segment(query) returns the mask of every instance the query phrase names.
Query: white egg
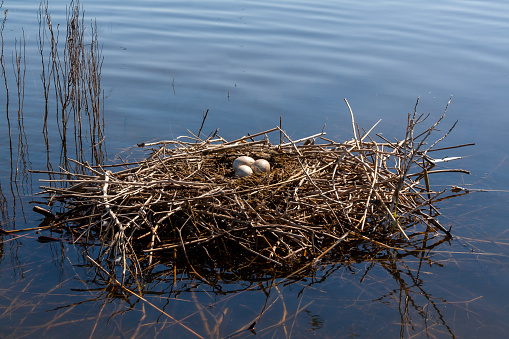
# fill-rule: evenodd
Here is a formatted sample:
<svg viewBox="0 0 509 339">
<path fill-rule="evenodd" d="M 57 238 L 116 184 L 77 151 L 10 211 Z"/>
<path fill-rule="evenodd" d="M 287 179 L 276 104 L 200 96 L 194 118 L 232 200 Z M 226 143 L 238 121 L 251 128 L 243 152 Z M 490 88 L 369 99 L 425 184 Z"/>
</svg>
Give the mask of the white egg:
<svg viewBox="0 0 509 339">
<path fill-rule="evenodd" d="M 264 159 L 259 159 L 255 161 L 252 166 L 254 173 L 258 173 L 257 174 L 261 173 L 265 173 L 270 171 L 270 165 L 268 161 Z"/>
<path fill-rule="evenodd" d="M 247 165 L 239 165 L 235 170 L 235 175 L 239 177 L 246 177 L 252 174 L 253 172 L 253 170 Z"/>
<path fill-rule="evenodd" d="M 237 170 L 239 166 L 244 165 L 251 167 L 252 165 L 255 161 L 253 158 L 246 156 L 242 156 L 237 158 L 236 158 L 233 163 L 233 168 L 235 171 Z"/>
</svg>

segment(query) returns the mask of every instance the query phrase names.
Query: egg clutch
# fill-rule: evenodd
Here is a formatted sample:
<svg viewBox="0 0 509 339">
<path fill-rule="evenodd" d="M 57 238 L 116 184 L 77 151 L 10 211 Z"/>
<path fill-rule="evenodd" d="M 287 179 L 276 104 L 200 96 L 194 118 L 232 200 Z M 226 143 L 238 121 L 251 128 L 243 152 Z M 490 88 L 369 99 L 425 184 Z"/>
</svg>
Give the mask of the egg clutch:
<svg viewBox="0 0 509 339">
<path fill-rule="evenodd" d="M 245 177 L 250 175 L 254 173 L 257 174 L 261 174 L 266 173 L 270 171 L 270 164 L 267 160 L 263 159 L 259 159 L 255 160 L 248 156 L 240 156 L 234 160 L 232 165 L 235 175 L 239 177 Z"/>
</svg>

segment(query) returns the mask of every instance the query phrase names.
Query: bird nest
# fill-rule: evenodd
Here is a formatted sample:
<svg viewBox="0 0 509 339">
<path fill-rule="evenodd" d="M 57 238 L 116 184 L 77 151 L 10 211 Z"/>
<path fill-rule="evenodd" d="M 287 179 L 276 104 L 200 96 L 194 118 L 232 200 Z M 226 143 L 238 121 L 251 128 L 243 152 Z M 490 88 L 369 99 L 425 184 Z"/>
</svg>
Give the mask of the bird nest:
<svg viewBox="0 0 509 339">
<path fill-rule="evenodd" d="M 414 127 L 426 117 L 410 115 L 404 140 L 390 141 L 378 135 L 380 142 L 372 140 L 369 131 L 359 135 L 359 129 L 354 127 L 354 138 L 343 143 L 327 139 L 324 132 L 294 141 L 279 127 L 231 141 L 226 141 L 215 133 L 205 139 L 194 135 L 156 143 L 137 145 L 150 151 L 150 155 L 141 161 L 101 167 L 78 163 L 76 173 L 59 172 L 65 179 L 46 180 L 52 184 L 42 188 L 51 204 L 58 202 L 63 209 L 55 215 L 51 225 L 66 226 L 75 243 L 100 246 L 95 262 L 108 267 L 111 274 L 118 269 L 125 275 L 140 277 L 158 264 L 173 265 L 189 265 L 200 278 L 196 265 L 214 267 L 227 264 L 229 270 L 256 264 L 297 272 L 334 253 L 343 253 L 354 244 L 368 245 L 384 249 L 393 249 L 416 233 L 428 230 L 439 231 L 450 237 L 449 231 L 438 222 L 438 210 L 432 205 L 441 193 L 430 189 L 428 176 L 434 172 L 435 161 L 428 154 L 444 136 L 430 146 L 426 141 L 443 117 L 429 128 L 417 134 Z M 269 172 L 240 178 L 235 175 L 231 164 L 239 155 L 268 160 L 271 167 Z"/>
</svg>

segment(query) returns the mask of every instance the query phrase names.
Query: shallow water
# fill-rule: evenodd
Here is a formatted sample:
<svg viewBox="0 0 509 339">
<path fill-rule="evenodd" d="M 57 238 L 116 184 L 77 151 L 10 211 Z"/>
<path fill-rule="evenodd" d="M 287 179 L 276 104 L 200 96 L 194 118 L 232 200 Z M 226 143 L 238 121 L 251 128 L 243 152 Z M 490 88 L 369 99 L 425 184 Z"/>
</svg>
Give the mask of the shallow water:
<svg viewBox="0 0 509 339">
<path fill-rule="evenodd" d="M 19 238 L 0 234 L 0 337 L 33 337 L 146 336 L 191 335 L 190 328 L 202 336 L 227 337 L 257 319 L 256 332 L 261 336 L 386 337 L 427 337 L 499 337 L 508 332 L 509 235 L 507 231 L 509 188 L 506 148 L 509 124 L 505 97 L 509 86 L 509 4 L 498 1 L 319 1 L 197 1 L 82 1 L 87 19 L 96 18 L 103 51 L 102 85 L 105 95 L 106 143 L 109 161 L 115 161 L 116 154 L 140 142 L 168 139 L 199 130 L 204 110 L 210 109 L 203 131 L 218 131 L 227 140 L 275 127 L 282 115 L 283 127 L 291 137 L 300 138 L 321 131 L 324 124 L 328 137 L 338 140 L 351 139 L 351 120 L 343 98 L 348 98 L 358 124 L 367 129 L 382 118 L 376 130 L 388 138 L 402 138 L 407 115 L 420 95 L 418 112 L 431 113 L 430 124 L 442 114 L 448 99 L 453 95 L 442 133 L 459 119 L 456 129 L 441 143 L 445 146 L 476 142 L 474 147 L 452 150 L 443 156 L 464 156 L 462 160 L 443 166 L 468 169 L 473 174 L 437 175 L 431 183 L 488 190 L 441 202 L 442 223 L 451 227 L 456 239 L 435 248 L 429 262 L 411 256 L 397 260 L 392 258 L 320 268 L 315 279 L 277 286 L 244 282 L 223 283 L 223 292 L 241 289 L 242 293 L 219 293 L 195 281 L 183 281 L 176 285 L 163 279 L 151 283 L 146 303 L 108 290 L 85 264 L 78 249 L 66 243 L 38 243 L 36 233 L 23 233 Z M 5 1 L 2 10 L 7 9 L 4 52 L 9 83 L 11 127 L 14 145 L 14 161 L 11 167 L 5 108 L 5 89 L 0 86 L 1 152 L 2 229 L 36 227 L 41 218 L 31 210 L 40 175 L 28 175 L 24 169 L 46 169 L 47 157 L 42 132 L 41 62 L 37 47 L 37 1 Z M 14 76 L 11 64 L 15 38 L 20 38 L 23 28 L 26 41 L 26 73 L 23 123 L 26 136 L 27 164 L 17 163 L 18 138 Z M 51 159 L 57 167 L 60 148 L 54 115 L 50 117 Z M 55 0 L 49 4 L 53 22 L 65 23 L 66 1 Z M 253 334 L 246 330 L 237 336 L 249 338 Z M 18 166 L 17 182 L 12 181 Z M 263 317 L 256 319 L 266 305 Z"/>
</svg>

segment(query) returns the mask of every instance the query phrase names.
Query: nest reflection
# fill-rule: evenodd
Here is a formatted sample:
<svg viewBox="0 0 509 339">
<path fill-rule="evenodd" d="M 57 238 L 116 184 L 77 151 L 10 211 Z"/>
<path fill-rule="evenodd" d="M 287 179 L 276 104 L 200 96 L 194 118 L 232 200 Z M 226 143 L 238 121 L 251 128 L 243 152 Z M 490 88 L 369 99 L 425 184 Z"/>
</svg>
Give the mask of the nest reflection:
<svg viewBox="0 0 509 339">
<path fill-rule="evenodd" d="M 146 314 L 139 322 L 123 329 L 126 336 L 136 333 L 148 335 L 150 331 L 164 335 L 172 334 L 180 336 L 241 338 L 256 334 L 283 337 L 291 337 L 290 333 L 325 330 L 331 336 L 347 336 L 352 330 L 348 328 L 353 322 L 347 314 L 363 317 L 367 306 L 375 302 L 385 315 L 387 322 L 377 322 L 377 330 L 396 335 L 399 326 L 402 337 L 421 332 L 430 335 L 447 334 L 454 337 L 454 332 L 447 322 L 444 306 L 448 304 L 445 298 L 434 295 L 435 286 L 421 276 L 421 271 L 430 271 L 430 266 L 441 267 L 429 255 L 433 249 L 448 241 L 443 237 L 427 232 L 413 235 L 410 240 L 395 244 L 404 247 L 404 252 L 367 245 L 362 249 L 358 246 L 352 246 L 347 256 L 330 257 L 303 272 L 298 276 L 276 277 L 283 273 L 273 266 L 271 271 L 257 266 L 247 267 L 234 272 L 197 266 L 203 279 L 198 279 L 196 273 L 187 266 L 159 266 L 146 275 L 147 280 L 143 286 L 131 284 L 130 289 L 125 285 L 121 285 L 105 270 L 96 271 L 85 283 L 93 290 L 95 297 L 90 302 L 102 301 L 105 305 L 117 305 L 118 311 L 105 314 L 124 314 L 130 310 L 140 310 L 140 303 L 148 307 Z M 345 315 L 343 320 L 323 311 L 316 314 L 316 308 L 330 309 Z M 469 301 L 455 302 L 457 307 L 464 307 Z M 401 324 L 395 327 L 394 320 L 401 319 Z M 339 287 L 342 292 L 329 294 Z M 249 312 L 242 309 L 249 304 Z M 366 297 L 366 288 L 371 292 Z M 95 266 L 91 265 L 92 273 Z"/>
</svg>

